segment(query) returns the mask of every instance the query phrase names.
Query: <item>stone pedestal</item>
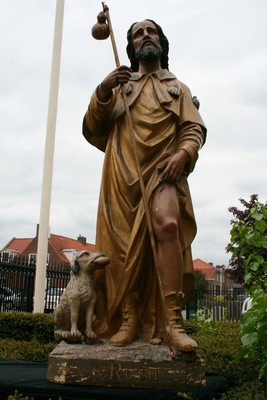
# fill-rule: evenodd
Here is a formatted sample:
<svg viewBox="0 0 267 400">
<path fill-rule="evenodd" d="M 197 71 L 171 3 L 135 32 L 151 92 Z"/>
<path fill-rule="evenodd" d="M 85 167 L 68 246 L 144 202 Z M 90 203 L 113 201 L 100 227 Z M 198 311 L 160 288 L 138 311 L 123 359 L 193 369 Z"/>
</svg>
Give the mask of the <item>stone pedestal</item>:
<svg viewBox="0 0 267 400">
<path fill-rule="evenodd" d="M 94 345 L 78 344 L 68 344 L 62 341 L 49 355 L 47 379 L 51 382 L 61 384 L 65 384 L 85 386 L 103 386 L 133 388 L 177 388 L 186 390 L 190 388 L 197 388 L 205 385 L 205 377 L 204 362 L 196 352 L 190 353 L 182 353 L 175 358 L 171 358 L 169 347 L 163 344 L 159 345 L 153 345 L 147 342 L 137 341 L 125 347 L 115 347 L 111 346 L 105 341 L 101 341 Z"/>
</svg>

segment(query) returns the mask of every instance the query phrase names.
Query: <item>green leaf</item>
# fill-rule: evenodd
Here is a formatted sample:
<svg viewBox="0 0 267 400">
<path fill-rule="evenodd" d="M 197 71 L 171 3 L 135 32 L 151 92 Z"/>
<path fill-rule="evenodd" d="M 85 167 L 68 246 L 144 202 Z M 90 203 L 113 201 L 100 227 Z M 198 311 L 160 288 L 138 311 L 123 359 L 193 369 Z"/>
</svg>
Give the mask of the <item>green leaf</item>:
<svg viewBox="0 0 267 400">
<path fill-rule="evenodd" d="M 263 207 L 261 211 L 264 217 L 267 218 L 267 208 L 265 207 Z"/>
<path fill-rule="evenodd" d="M 263 215 L 257 211 L 254 212 L 253 210 L 251 213 L 251 215 L 255 220 L 260 221 L 263 219 Z"/>
<path fill-rule="evenodd" d="M 248 266 L 248 268 L 254 272 L 255 272 L 259 269 L 259 265 L 261 265 L 257 262 L 251 262 Z"/>
<path fill-rule="evenodd" d="M 238 361 L 244 358 L 248 358 L 250 351 L 247 347 L 243 347 L 239 352 L 236 357 L 237 362 Z"/>
<path fill-rule="evenodd" d="M 265 343 L 262 347 L 262 353 L 265 359 L 267 360 L 267 343 Z"/>
<path fill-rule="evenodd" d="M 258 263 L 263 264 L 264 262 L 264 258 L 262 256 L 258 255 L 257 256 L 256 254 L 255 259 Z"/>
<path fill-rule="evenodd" d="M 261 367 L 259 373 L 259 378 L 266 382 L 267 382 L 267 360 Z"/>
<path fill-rule="evenodd" d="M 261 303 L 257 308 L 257 310 L 259 322 L 260 323 L 264 324 L 265 322 L 267 323 L 266 319 L 267 311 L 266 305 L 265 307 L 263 303 Z"/>
<path fill-rule="evenodd" d="M 264 233 L 266 231 L 267 227 L 267 225 L 265 221 L 263 220 L 259 220 L 261 221 L 256 221 L 255 226 L 258 231 L 262 233 Z"/>
<path fill-rule="evenodd" d="M 251 272 L 250 272 L 246 273 L 246 274 L 244 278 L 245 283 L 249 285 L 251 283 L 253 276 Z"/>
<path fill-rule="evenodd" d="M 190 400 L 192 398 L 185 393 L 179 392 L 177 394 L 179 397 L 180 398 L 186 399 Z"/>
<path fill-rule="evenodd" d="M 253 346 L 257 341 L 257 333 L 255 332 L 253 333 L 245 334 L 245 335 L 241 337 L 242 344 L 247 347 L 253 347 Z"/>
<path fill-rule="evenodd" d="M 266 337 L 267 339 L 267 322 L 262 322 L 264 323 L 258 323 L 257 326 L 257 330 L 258 338 L 261 340 L 265 340 Z"/>
</svg>

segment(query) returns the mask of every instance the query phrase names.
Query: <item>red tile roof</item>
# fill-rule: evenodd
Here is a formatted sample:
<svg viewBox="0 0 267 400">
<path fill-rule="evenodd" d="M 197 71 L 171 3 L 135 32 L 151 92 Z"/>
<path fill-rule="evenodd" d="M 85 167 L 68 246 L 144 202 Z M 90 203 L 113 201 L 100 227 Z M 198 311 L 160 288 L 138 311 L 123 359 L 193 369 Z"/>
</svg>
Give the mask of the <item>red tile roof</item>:
<svg viewBox="0 0 267 400">
<path fill-rule="evenodd" d="M 204 261 L 200 259 L 196 259 L 193 261 L 194 269 L 196 270 L 200 270 L 205 276 L 207 280 L 214 280 L 214 266 L 211 264 L 207 263 Z"/>
<path fill-rule="evenodd" d="M 92 244 L 86 243 L 86 239 L 84 237 L 84 244 L 79 240 L 53 234 L 51 234 L 48 240 L 48 253 L 50 254 L 50 258 L 51 262 L 69 262 L 69 260 L 62 251 L 69 249 L 76 250 L 82 250 L 86 249 L 90 251 L 95 251 L 95 246 Z M 37 254 L 37 237 L 34 238 L 14 238 L 9 241 L 4 247 L 1 251 L 6 250 L 16 251 L 18 255 L 26 257 L 30 254 Z"/>
<path fill-rule="evenodd" d="M 61 250 L 66 249 L 71 249 L 82 250 L 87 249 L 91 251 L 95 251 L 95 246 L 91 244 L 87 243 L 85 244 L 87 245 L 82 244 L 79 240 L 61 236 L 53 234 L 51 234 L 49 240 L 50 243 L 56 248 Z"/>
<path fill-rule="evenodd" d="M 63 250 L 69 249 L 78 250 L 78 251 L 87 249 L 87 250 L 91 251 L 95 251 L 95 246 L 91 244 L 88 243 L 84 244 L 77 240 L 53 234 L 51 234 L 49 240 L 49 244 L 53 249 L 58 256 L 59 261 L 69 262 L 69 261 L 65 255 L 64 256 Z"/>
<path fill-rule="evenodd" d="M 2 251 L 5 250 L 12 250 L 18 252 L 18 254 L 21 254 L 28 246 L 32 241 L 34 239 L 30 238 L 17 238 L 13 237 L 3 248 Z"/>
</svg>

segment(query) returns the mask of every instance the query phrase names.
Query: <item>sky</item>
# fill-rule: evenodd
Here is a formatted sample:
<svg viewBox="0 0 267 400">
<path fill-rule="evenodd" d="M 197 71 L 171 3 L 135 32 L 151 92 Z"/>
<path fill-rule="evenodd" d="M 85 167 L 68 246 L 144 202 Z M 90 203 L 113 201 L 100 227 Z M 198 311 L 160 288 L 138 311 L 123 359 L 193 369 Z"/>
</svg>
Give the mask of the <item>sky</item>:
<svg viewBox="0 0 267 400">
<path fill-rule="evenodd" d="M 141 1 L 109 0 L 108 5 L 121 64 L 129 65 L 126 53 L 126 32 L 132 23 L 148 18 L 156 21 L 162 28 L 169 41 L 169 68 L 181 81 L 187 84 L 200 101 L 200 112 L 208 130 L 207 142 L 201 150 L 195 170 L 189 178 L 190 186 L 198 228 L 197 236 L 193 244 L 193 257 L 219 265 L 228 265 L 231 254 L 225 254 L 225 248 L 230 239 L 230 223 L 232 215 L 228 210 L 232 205 L 242 209 L 239 198 L 249 199 L 251 194 L 257 193 L 261 202 L 267 201 L 266 170 L 267 138 L 267 26 L 266 22 L 267 0 L 151 0 Z M 0 168 L 0 250 L 12 238 L 30 238 L 35 236 L 36 226 L 39 221 L 51 67 L 56 4 L 56 0 L 0 0 L 0 140 L 1 145 Z M 50 216 L 51 233 L 74 238 L 85 236 L 90 243 L 95 243 L 95 228 L 103 155 L 100 151 L 88 144 L 81 133 L 82 120 L 92 93 L 96 87 L 115 66 L 114 56 L 110 40 L 97 41 L 91 37 L 91 30 L 102 7 L 100 0 L 65 0 L 63 35 Z"/>
</svg>

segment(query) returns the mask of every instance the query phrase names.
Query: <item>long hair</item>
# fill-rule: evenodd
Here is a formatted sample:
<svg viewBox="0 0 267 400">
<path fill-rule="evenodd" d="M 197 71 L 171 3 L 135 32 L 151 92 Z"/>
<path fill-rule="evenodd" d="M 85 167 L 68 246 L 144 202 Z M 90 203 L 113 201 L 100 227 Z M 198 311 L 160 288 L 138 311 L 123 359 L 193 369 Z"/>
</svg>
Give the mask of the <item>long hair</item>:
<svg viewBox="0 0 267 400">
<path fill-rule="evenodd" d="M 162 28 L 156 23 L 153 20 L 149 19 L 145 19 L 150 22 L 153 23 L 157 30 L 158 36 L 159 34 L 160 44 L 163 50 L 163 53 L 161 57 L 161 67 L 164 69 L 169 69 L 168 61 L 169 59 L 168 55 L 169 49 L 169 44 L 168 40 L 164 34 Z M 131 25 L 131 26 L 127 33 L 127 39 L 128 43 L 126 49 L 128 57 L 131 63 L 131 68 L 134 72 L 138 72 L 139 64 L 137 59 L 136 59 L 134 46 L 133 45 L 132 33 L 132 29 L 136 22 Z"/>
</svg>

